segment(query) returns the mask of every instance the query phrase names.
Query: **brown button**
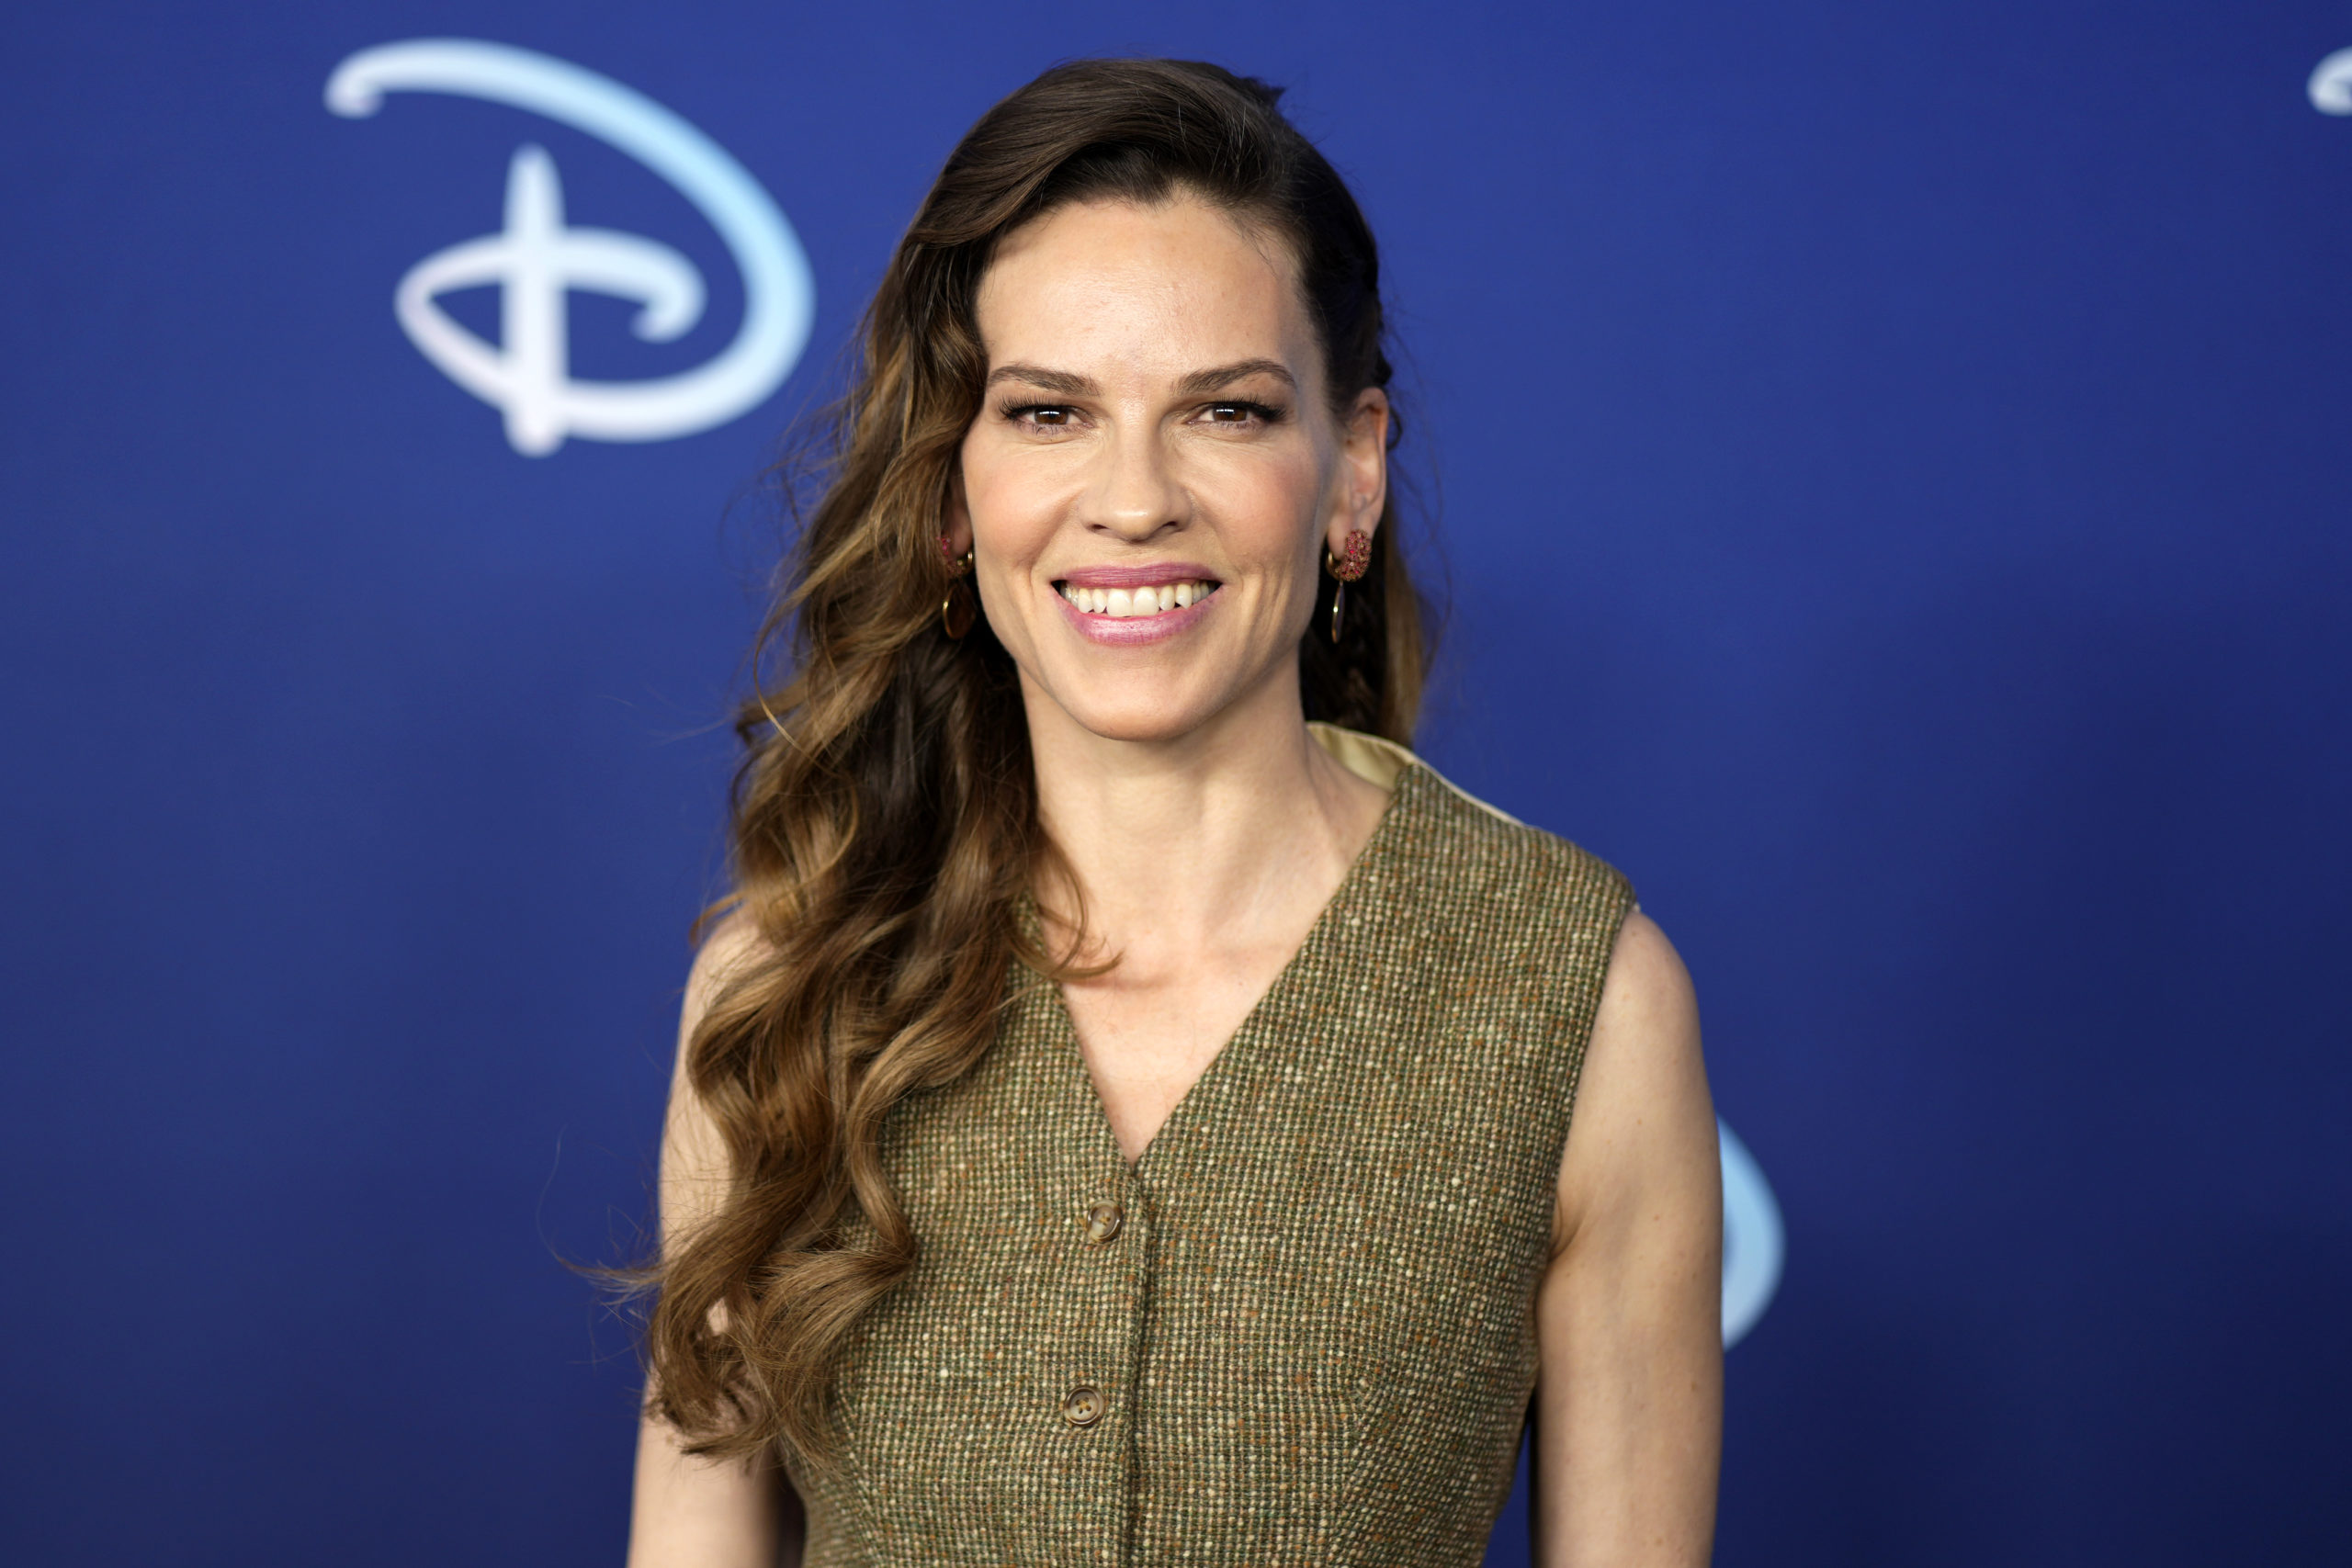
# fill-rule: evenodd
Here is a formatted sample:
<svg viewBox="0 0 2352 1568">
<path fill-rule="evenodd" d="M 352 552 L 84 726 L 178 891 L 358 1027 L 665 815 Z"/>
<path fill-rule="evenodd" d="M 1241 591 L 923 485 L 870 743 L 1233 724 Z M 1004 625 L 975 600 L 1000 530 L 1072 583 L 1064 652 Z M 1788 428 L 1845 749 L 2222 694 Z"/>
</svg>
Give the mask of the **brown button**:
<svg viewBox="0 0 2352 1568">
<path fill-rule="evenodd" d="M 1087 1242 L 1095 1245 L 1106 1243 L 1117 1235 L 1122 1228 L 1124 1217 L 1121 1208 L 1114 1202 L 1105 1201 L 1095 1204 L 1087 1211 L 1083 1235 Z"/>
<path fill-rule="evenodd" d="M 1071 1426 L 1082 1428 L 1089 1427 L 1099 1422 L 1108 1413 L 1108 1399 L 1101 1391 L 1091 1386 L 1081 1385 L 1070 1391 L 1062 1403 L 1061 1413 Z"/>
</svg>

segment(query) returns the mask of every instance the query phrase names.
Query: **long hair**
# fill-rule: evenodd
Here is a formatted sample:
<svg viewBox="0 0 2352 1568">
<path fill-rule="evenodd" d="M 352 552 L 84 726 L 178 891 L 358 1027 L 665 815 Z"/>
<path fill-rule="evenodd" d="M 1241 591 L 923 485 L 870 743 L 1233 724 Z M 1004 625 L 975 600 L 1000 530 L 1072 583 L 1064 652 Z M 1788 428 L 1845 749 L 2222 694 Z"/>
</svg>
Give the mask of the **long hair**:
<svg viewBox="0 0 2352 1568">
<path fill-rule="evenodd" d="M 980 404 L 987 359 L 975 325 L 975 294 L 998 243 L 1021 225 L 1069 202 L 1197 196 L 1285 240 L 1320 344 L 1335 414 L 1389 380 L 1374 240 L 1333 166 L 1278 112 L 1278 90 L 1203 62 L 1101 59 L 1057 66 L 989 109 L 954 151 L 905 235 L 869 310 L 853 386 L 830 416 L 821 495 L 807 515 L 753 657 L 755 692 L 738 717 L 747 752 L 733 792 L 731 918 L 756 929 L 752 958 L 731 966 L 685 1046 L 684 1078 L 715 1122 L 729 1157 L 729 1185 L 713 1218 L 666 1242 L 647 1278 L 658 1295 L 648 1326 L 650 1404 L 699 1453 L 747 1457 L 778 1443 L 806 1461 L 825 1460 L 824 1395 L 831 1359 L 858 1319 L 911 1268 L 917 1243 L 878 1152 L 885 1119 L 909 1093 L 955 1081 L 989 1048 L 1015 957 L 1057 978 L 1067 964 L 1022 933 L 1015 906 L 1055 852 L 1042 831 L 1015 669 L 983 621 L 960 641 L 944 635 L 939 610 L 951 579 L 938 548 L 953 462 Z M 1427 666 L 1423 611 L 1399 550 L 1392 500 L 1335 646 L 1320 606 L 1299 653 L 1306 716 L 1408 741 Z M 787 648 L 785 678 L 763 680 L 769 656 Z"/>
</svg>

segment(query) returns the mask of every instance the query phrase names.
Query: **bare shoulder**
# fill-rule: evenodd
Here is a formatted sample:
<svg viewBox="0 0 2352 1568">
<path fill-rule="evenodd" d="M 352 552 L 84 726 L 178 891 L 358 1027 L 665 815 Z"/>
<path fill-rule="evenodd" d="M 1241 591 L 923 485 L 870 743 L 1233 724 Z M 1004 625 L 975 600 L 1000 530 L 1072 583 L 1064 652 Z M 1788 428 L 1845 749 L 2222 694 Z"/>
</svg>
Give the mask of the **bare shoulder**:
<svg viewBox="0 0 2352 1568">
<path fill-rule="evenodd" d="M 684 989 L 661 1156 L 662 1209 L 665 1234 L 674 1237 L 714 1214 L 725 1199 L 729 1164 L 724 1135 L 690 1079 L 691 1045 L 703 1019 L 729 984 L 769 950 L 753 919 L 738 909 L 721 919 L 706 936 L 695 957 Z"/>
<path fill-rule="evenodd" d="M 1681 958 L 1657 923 L 1637 908 L 1627 915 L 1616 937 L 1582 1070 L 1561 1171 L 1555 1241 L 1565 1248 L 1581 1229 L 1662 1201 L 1706 1200 L 1718 1181 L 1713 1113 L 1705 1076 L 1695 989 Z"/>
<path fill-rule="evenodd" d="M 688 974 L 682 1010 L 680 1039 L 681 1051 L 715 999 L 733 979 L 770 951 L 753 919 L 740 907 L 720 919 L 702 939 Z"/>
<path fill-rule="evenodd" d="M 1698 1043 L 1698 1016 L 1694 986 L 1680 956 L 1657 923 L 1637 908 L 1628 912 L 1614 941 L 1596 1021 L 1592 1048 L 1601 1048 L 1627 1035 L 1647 1038 L 1670 1036 L 1677 1044 L 1685 1040 L 1694 1052 Z"/>
</svg>

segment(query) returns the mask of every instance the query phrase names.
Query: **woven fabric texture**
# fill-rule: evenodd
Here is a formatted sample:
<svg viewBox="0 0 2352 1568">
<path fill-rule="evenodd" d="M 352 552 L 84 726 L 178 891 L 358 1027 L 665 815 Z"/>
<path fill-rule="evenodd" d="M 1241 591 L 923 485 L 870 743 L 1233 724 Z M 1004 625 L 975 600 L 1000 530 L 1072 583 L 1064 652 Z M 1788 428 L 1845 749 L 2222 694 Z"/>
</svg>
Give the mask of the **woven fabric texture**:
<svg viewBox="0 0 2352 1568">
<path fill-rule="evenodd" d="M 915 1270 L 864 1320 L 840 1361 L 831 1397 L 839 1465 L 796 1477 L 810 1513 L 808 1568 L 1146 1564 L 1206 1568 L 1476 1564 L 1508 1491 L 1536 1367 L 1532 1297 L 1548 1259 L 1556 1177 L 1582 1059 L 1616 931 L 1634 900 L 1623 877 L 1571 843 L 1489 812 L 1408 756 L 1379 826 L 1292 962 L 1130 1169 L 1117 1147 L 1057 987 L 1017 968 L 998 1041 L 967 1077 L 904 1102 L 886 1131 L 886 1156 L 922 1241 Z"/>
</svg>

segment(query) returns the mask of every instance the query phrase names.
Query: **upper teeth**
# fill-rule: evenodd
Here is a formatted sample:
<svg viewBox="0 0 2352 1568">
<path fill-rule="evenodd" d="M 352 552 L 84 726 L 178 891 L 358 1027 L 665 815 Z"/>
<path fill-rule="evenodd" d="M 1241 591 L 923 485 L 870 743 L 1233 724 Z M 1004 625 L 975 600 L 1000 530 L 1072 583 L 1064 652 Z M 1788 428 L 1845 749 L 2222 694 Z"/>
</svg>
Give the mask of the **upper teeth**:
<svg viewBox="0 0 2352 1568">
<path fill-rule="evenodd" d="M 1189 605 L 1207 596 L 1216 585 L 1207 581 L 1184 581 L 1136 588 L 1092 588 L 1066 583 L 1059 585 L 1063 596 L 1082 612 L 1119 618 L 1149 615 Z"/>
</svg>

